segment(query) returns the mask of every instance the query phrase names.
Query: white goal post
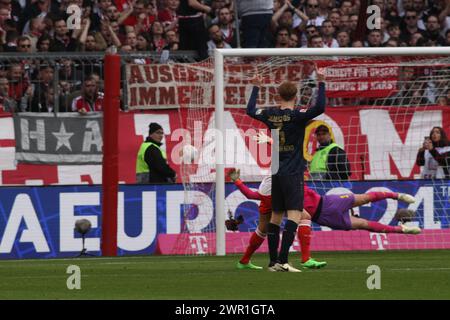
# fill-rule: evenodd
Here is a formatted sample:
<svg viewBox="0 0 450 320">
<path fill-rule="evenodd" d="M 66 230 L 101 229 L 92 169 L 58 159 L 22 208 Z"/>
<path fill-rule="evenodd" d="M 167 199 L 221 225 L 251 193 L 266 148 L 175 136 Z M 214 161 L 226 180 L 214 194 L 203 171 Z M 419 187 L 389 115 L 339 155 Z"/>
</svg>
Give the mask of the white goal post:
<svg viewBox="0 0 450 320">
<path fill-rule="evenodd" d="M 217 132 L 224 132 L 224 57 L 250 57 L 273 56 L 303 56 L 307 57 L 318 56 L 383 56 L 450 55 L 450 47 L 410 47 L 390 48 L 384 47 L 382 48 L 301 48 L 278 49 L 274 48 L 268 49 L 215 49 L 214 54 L 215 116 L 215 122 Z M 225 233 L 225 175 L 224 171 L 225 167 L 224 161 L 225 157 L 225 134 L 222 134 L 223 139 L 216 139 L 216 191 L 215 195 L 216 231 L 216 255 L 220 256 L 224 256 L 226 252 Z"/>
</svg>

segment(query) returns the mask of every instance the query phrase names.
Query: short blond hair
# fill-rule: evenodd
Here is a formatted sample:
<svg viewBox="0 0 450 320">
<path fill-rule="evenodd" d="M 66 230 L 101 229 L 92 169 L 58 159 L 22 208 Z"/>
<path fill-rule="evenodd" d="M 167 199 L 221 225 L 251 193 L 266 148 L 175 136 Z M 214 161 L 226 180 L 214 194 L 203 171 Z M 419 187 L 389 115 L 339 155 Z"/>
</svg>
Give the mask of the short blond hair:
<svg viewBox="0 0 450 320">
<path fill-rule="evenodd" d="M 294 99 L 296 97 L 297 93 L 297 87 L 294 83 L 289 81 L 284 81 L 278 88 L 278 93 L 283 100 L 286 101 L 290 101 Z"/>
</svg>

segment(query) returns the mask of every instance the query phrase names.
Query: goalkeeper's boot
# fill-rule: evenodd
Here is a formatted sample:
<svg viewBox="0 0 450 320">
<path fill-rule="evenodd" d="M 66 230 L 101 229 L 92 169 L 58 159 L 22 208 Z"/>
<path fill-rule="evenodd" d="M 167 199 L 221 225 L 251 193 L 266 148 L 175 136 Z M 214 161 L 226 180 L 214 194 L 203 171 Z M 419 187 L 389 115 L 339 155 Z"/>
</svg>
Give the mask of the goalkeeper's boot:
<svg viewBox="0 0 450 320">
<path fill-rule="evenodd" d="M 319 269 L 326 266 L 327 264 L 327 262 L 323 261 L 317 261 L 312 258 L 310 258 L 305 262 L 301 264 L 303 268 L 314 269 Z"/>
<path fill-rule="evenodd" d="M 421 233 L 421 229 L 419 227 L 413 226 L 408 226 L 404 224 L 401 224 L 402 232 L 402 233 L 407 234 L 417 234 Z"/>
<path fill-rule="evenodd" d="M 247 264 L 243 264 L 238 261 L 237 264 L 237 268 L 240 269 L 249 269 L 260 270 L 264 268 L 261 268 L 263 267 L 257 266 L 253 264 L 249 261 Z"/>
<path fill-rule="evenodd" d="M 398 196 L 398 201 L 402 201 L 407 203 L 410 204 L 414 203 L 415 202 L 415 198 L 411 195 L 403 193 L 399 193 Z"/>
</svg>

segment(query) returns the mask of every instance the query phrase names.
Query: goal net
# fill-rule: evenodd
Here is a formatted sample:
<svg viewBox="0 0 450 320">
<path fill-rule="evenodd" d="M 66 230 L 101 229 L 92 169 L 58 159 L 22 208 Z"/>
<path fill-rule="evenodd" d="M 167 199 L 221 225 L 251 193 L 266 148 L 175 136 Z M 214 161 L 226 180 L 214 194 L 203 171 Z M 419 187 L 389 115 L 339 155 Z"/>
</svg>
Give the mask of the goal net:
<svg viewBox="0 0 450 320">
<path fill-rule="evenodd" d="M 305 159 L 310 163 L 319 145 L 314 131 L 320 126 L 327 127 L 332 140 L 344 153 L 334 159 L 335 165 L 328 164 L 328 172 L 305 172 L 306 184 L 320 194 L 364 193 L 372 191 L 391 191 L 409 193 L 416 197 L 416 203 L 409 205 L 390 199 L 355 208 L 353 214 L 372 220 L 391 225 L 399 224 L 394 217 L 398 209 L 407 208 L 415 211 L 415 217 L 409 223 L 423 228 L 424 232 L 418 236 L 395 234 L 374 234 L 364 231 L 333 231 L 326 227 L 313 224 L 312 250 L 372 250 L 397 249 L 450 248 L 449 218 L 449 194 L 450 190 L 448 170 L 442 162 L 436 163 L 430 150 L 422 150 L 426 138 L 437 139 L 430 136 L 431 129 L 438 127 L 450 133 L 450 114 L 448 110 L 450 78 L 450 57 L 445 54 L 398 55 L 393 50 L 392 54 L 349 56 L 323 55 L 285 55 L 230 57 L 223 57 L 223 70 L 214 69 L 214 59 L 195 64 L 171 64 L 170 71 L 176 76 L 180 123 L 184 129 L 183 144 L 194 146 L 179 159 L 185 198 L 182 231 L 172 253 L 197 254 L 217 254 L 216 245 L 226 241 L 226 253 L 244 252 L 251 231 L 255 230 L 258 222 L 257 201 L 246 199 L 228 179 L 226 173 L 232 168 L 240 169 L 242 180 L 255 190 L 263 177 L 269 174 L 271 161 L 270 146 L 256 143 L 253 137 L 262 132 L 271 135 L 263 124 L 247 116 L 245 109 L 252 87 L 251 80 L 257 72 L 264 79 L 258 98 L 258 107 L 274 106 L 278 104 L 277 88 L 282 82 L 288 80 L 298 84 L 297 104 L 300 109 L 308 108 L 315 103 L 317 86 L 314 67 L 325 70 L 327 105 L 326 112 L 310 122 L 306 130 L 304 145 Z M 221 207 L 216 207 L 216 193 L 218 185 L 224 182 L 216 176 L 216 168 L 225 170 L 226 183 Z M 226 231 L 223 236 L 224 220 L 239 215 L 245 217 L 237 232 Z M 225 136 L 223 167 L 217 167 L 216 140 L 217 135 Z M 430 143 L 443 159 L 450 148 L 443 138 Z M 223 75 L 224 84 L 219 95 L 215 95 L 215 77 Z M 217 120 L 217 96 L 222 97 L 224 111 Z M 222 132 L 213 131 L 218 125 L 219 120 L 223 124 Z M 298 250 L 298 243 L 294 243 L 293 250 Z"/>
</svg>

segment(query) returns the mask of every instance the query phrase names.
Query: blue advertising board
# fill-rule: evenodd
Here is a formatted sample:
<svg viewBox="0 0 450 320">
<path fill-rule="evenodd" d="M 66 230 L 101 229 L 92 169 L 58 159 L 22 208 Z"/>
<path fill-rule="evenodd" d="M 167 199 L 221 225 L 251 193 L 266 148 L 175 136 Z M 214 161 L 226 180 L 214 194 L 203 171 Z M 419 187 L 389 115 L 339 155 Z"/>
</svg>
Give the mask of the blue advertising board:
<svg viewBox="0 0 450 320">
<path fill-rule="evenodd" d="M 66 186 L 24 187 L 0 187 L 0 259 L 75 257 L 82 247 L 80 235 L 73 230 L 75 221 L 84 217 L 92 222 L 92 230 L 87 234 L 86 247 L 90 253 L 100 255 L 101 221 L 101 186 Z M 118 227 L 118 255 L 154 254 L 158 234 L 178 234 L 186 228 L 185 219 L 195 221 L 198 210 L 189 210 L 190 214 L 184 218 L 185 192 L 181 183 L 171 185 L 121 185 L 119 194 Z M 450 228 L 450 181 L 411 180 L 413 181 L 376 181 L 333 183 L 320 183 L 319 193 L 364 193 L 370 191 L 391 191 L 408 193 L 414 195 L 418 201 L 408 207 L 417 211 L 416 221 L 421 228 L 430 229 Z M 257 202 L 246 200 L 232 183 L 226 185 L 227 206 L 235 216 L 242 215 L 246 218 L 239 231 L 255 231 L 258 218 Z M 356 211 L 361 217 L 390 224 L 396 223 L 392 218 L 398 208 L 404 208 L 408 205 L 392 200 L 386 200 L 361 207 Z M 205 185 L 194 189 L 201 195 L 200 200 L 209 204 L 203 209 L 210 211 L 206 219 L 197 225 L 199 229 L 195 231 L 195 224 L 190 224 L 189 232 L 214 230 L 214 216 L 212 208 L 214 197 L 207 193 L 211 186 Z M 314 224 L 314 231 L 321 231 L 322 227 Z M 257 188 L 259 183 L 248 183 L 250 187 Z"/>
</svg>

